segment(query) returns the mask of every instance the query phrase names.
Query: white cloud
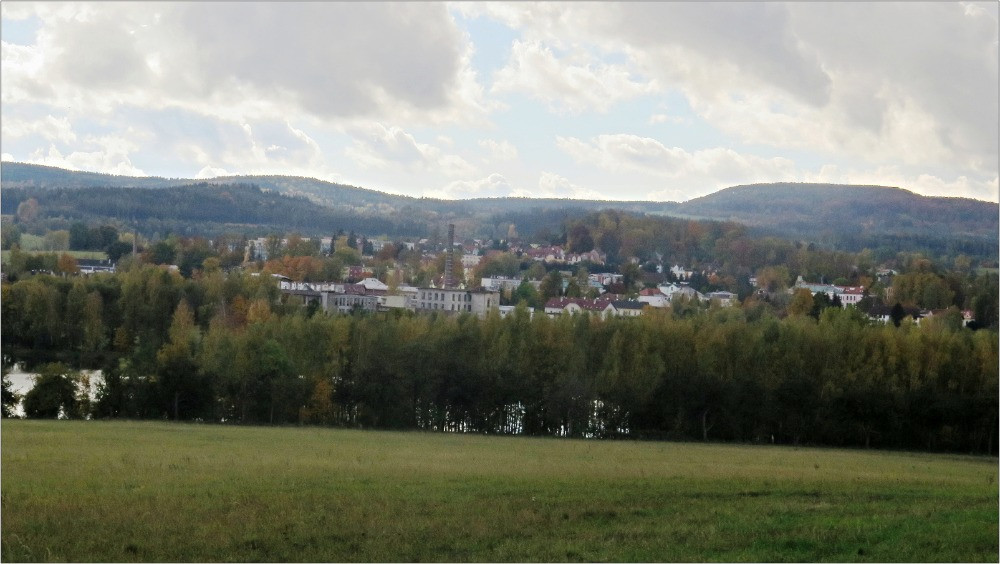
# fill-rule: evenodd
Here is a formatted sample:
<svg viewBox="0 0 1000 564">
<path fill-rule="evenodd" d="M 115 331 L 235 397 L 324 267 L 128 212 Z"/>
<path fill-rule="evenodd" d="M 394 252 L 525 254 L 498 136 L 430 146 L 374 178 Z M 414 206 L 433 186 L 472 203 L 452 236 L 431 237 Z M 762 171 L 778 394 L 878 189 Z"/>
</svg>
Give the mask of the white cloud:
<svg viewBox="0 0 1000 564">
<path fill-rule="evenodd" d="M 534 56 L 549 64 L 553 58 L 541 45 L 575 46 L 574 52 L 617 53 L 625 57 L 624 65 L 667 89 L 681 91 L 694 111 L 708 123 L 739 141 L 863 161 L 872 167 L 888 163 L 951 165 L 973 176 L 994 177 L 998 168 L 997 5 L 949 3 L 707 3 L 628 3 L 488 4 L 463 8 L 472 15 L 486 14 L 519 30 Z M 586 68 L 601 64 L 602 54 L 575 61 L 574 66 Z M 525 59 L 525 54 L 514 53 L 512 60 Z"/>
<path fill-rule="evenodd" d="M 523 92 L 542 101 L 555 111 L 576 114 L 589 110 L 605 112 L 614 104 L 656 91 L 657 87 L 652 82 L 633 79 L 632 74 L 625 66 L 602 63 L 579 62 L 585 56 L 578 51 L 562 59 L 558 58 L 549 47 L 539 42 L 528 42 L 514 41 L 510 62 L 495 74 L 492 93 Z"/>
<path fill-rule="evenodd" d="M 482 139 L 478 141 L 478 145 L 489 151 L 489 161 L 511 161 L 516 160 L 518 156 L 518 152 L 516 147 L 506 140 L 498 141 L 491 139 Z"/>
<path fill-rule="evenodd" d="M 654 114 L 650 116 L 648 123 L 652 125 L 664 123 L 677 124 L 682 124 L 689 123 L 690 119 L 680 116 L 673 116 L 666 114 Z"/>
<path fill-rule="evenodd" d="M 72 170 L 82 170 L 120 175 L 137 176 L 146 176 L 144 172 L 133 165 L 129 154 L 137 147 L 132 141 L 116 135 L 109 135 L 98 137 L 89 137 L 84 140 L 84 145 L 91 147 L 89 151 L 74 151 L 64 156 L 54 145 L 50 145 L 46 153 L 39 149 L 28 158 L 26 162 L 64 168 Z"/>
<path fill-rule="evenodd" d="M 582 164 L 591 164 L 612 172 L 636 171 L 671 178 L 694 174 L 723 178 L 731 178 L 738 181 L 743 174 L 753 178 L 763 175 L 776 175 L 785 177 L 794 170 L 794 164 L 787 158 L 763 158 L 750 155 L 743 155 L 726 148 L 713 148 L 691 152 L 678 147 L 667 147 L 655 139 L 626 134 L 599 135 L 588 142 L 574 138 L 557 137 L 556 146 Z"/>
<path fill-rule="evenodd" d="M 0 125 L 4 139 L 15 139 L 33 135 L 38 135 L 47 142 L 57 141 L 66 144 L 76 141 L 77 137 L 69 121 L 66 117 L 57 118 L 51 115 L 46 115 L 46 117 L 35 121 L 27 120 L 14 116 L 7 117 Z"/>
<path fill-rule="evenodd" d="M 993 3 L 844 4 L 782 3 L 530 3 L 384 4 L 72 3 L 4 2 L 3 22 L 24 23 L 34 45 L 0 44 L 3 148 L 7 157 L 88 170 L 146 172 L 168 176 L 225 172 L 294 174 L 413 194 L 435 187 L 440 194 L 498 195 L 527 194 L 592 197 L 684 199 L 734 184 L 783 180 L 894 184 L 926 194 L 964 195 L 997 201 L 997 5 Z M 459 25 L 483 15 L 510 26 L 514 40 L 478 36 L 482 27 Z M 488 119 L 507 102 L 516 105 L 506 121 Z M 476 67 L 501 69 L 490 77 L 477 76 Z M 541 120 L 532 105 L 560 115 Z M 816 163 L 837 163 L 843 168 L 812 170 Z M 571 169 L 559 150 L 576 161 Z"/>
<path fill-rule="evenodd" d="M 626 134 L 598 135 L 588 142 L 572 137 L 557 137 L 556 146 L 583 166 L 589 166 L 623 176 L 618 180 L 621 185 L 633 184 L 660 187 L 645 193 L 646 198 L 657 200 L 693 197 L 689 194 L 703 195 L 725 187 L 743 183 L 789 181 L 796 179 L 798 174 L 794 163 L 789 159 L 777 157 L 767 158 L 739 153 L 731 149 L 719 147 L 690 152 L 680 147 L 667 147 L 655 139 Z M 618 194 L 622 199 L 629 196 Z"/>
<path fill-rule="evenodd" d="M 168 3 L 105 3 L 97 4 L 34 6 L 44 23 L 34 47 L 4 45 L 4 102 L 39 101 L 84 111 L 110 111 L 123 104 L 154 108 L 181 107 L 229 119 L 305 115 L 327 120 L 378 116 L 430 121 L 487 111 L 474 73 L 468 67 L 471 47 L 442 4 L 362 4 L 296 3 L 292 4 Z"/>
<path fill-rule="evenodd" d="M 353 145 L 345 150 L 345 155 L 362 167 L 380 169 L 393 168 L 437 172 L 451 177 L 466 176 L 477 173 L 475 167 L 458 155 L 444 153 L 439 147 L 417 142 L 414 136 L 395 126 L 387 127 L 380 123 L 372 123 L 365 127 L 356 129 L 353 133 L 355 139 Z"/>
<path fill-rule="evenodd" d="M 461 180 L 453 181 L 438 189 L 424 190 L 423 196 L 432 198 L 447 199 L 456 199 L 486 197 L 504 197 L 512 194 L 513 189 L 509 181 L 502 175 L 498 173 L 492 173 L 486 177 L 474 180 Z"/>
<path fill-rule="evenodd" d="M 599 192 L 578 186 L 566 178 L 554 173 L 544 171 L 540 174 L 537 189 L 531 190 L 521 189 L 512 191 L 511 196 L 535 198 L 559 198 L 582 199 L 592 199 L 603 200 L 608 198 Z"/>
<path fill-rule="evenodd" d="M 195 176 L 195 178 L 202 179 L 212 178 L 231 175 L 226 170 L 221 168 L 209 166 L 204 166 Z"/>
</svg>

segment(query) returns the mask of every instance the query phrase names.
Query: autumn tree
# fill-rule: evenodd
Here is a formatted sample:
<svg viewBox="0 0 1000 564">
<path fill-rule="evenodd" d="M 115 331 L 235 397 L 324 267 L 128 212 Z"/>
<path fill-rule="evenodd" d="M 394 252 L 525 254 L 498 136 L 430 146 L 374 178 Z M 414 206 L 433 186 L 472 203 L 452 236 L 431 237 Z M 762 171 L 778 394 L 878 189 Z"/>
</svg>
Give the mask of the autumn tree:
<svg viewBox="0 0 1000 564">
<path fill-rule="evenodd" d="M 210 401 L 211 391 L 200 378 L 195 360 L 200 339 L 200 332 L 196 326 L 193 313 L 187 301 L 182 300 L 175 310 L 169 330 L 168 340 L 157 353 L 157 381 L 166 406 L 175 421 L 181 419 L 181 408 L 184 407 L 184 419 L 199 415 Z"/>
</svg>

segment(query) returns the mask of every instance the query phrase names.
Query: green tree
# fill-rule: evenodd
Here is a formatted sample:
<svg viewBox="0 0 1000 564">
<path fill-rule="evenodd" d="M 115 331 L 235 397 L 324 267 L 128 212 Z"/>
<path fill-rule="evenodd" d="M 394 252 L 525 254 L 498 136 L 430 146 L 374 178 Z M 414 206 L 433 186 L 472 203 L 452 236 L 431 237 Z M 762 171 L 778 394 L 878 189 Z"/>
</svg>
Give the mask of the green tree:
<svg viewBox="0 0 1000 564">
<path fill-rule="evenodd" d="M 788 306 L 788 311 L 789 315 L 798 316 L 809 314 L 813 309 L 815 302 L 812 293 L 806 288 L 796 290 L 791 301 Z"/>
<path fill-rule="evenodd" d="M 559 297 L 562 293 L 562 275 L 557 271 L 552 271 L 543 278 L 539 290 L 540 296 L 543 303 L 554 297 Z"/>
<path fill-rule="evenodd" d="M 61 416 L 69 418 L 77 415 L 76 410 L 77 403 L 75 374 L 62 364 L 56 363 L 42 366 L 39 371 L 34 387 L 25 395 L 24 402 L 25 415 L 30 418 L 56 418 Z"/>
<path fill-rule="evenodd" d="M 20 395 L 13 391 L 11 380 L 9 378 L 9 368 L 3 365 L 0 375 L 0 406 L 2 406 L 2 417 L 8 418 L 13 416 L 17 405 L 21 400 Z"/>
<path fill-rule="evenodd" d="M 174 420 L 181 419 L 182 400 L 185 408 L 185 418 L 200 414 L 207 400 L 206 393 L 210 391 L 199 376 L 195 359 L 200 338 L 200 333 L 195 323 L 193 313 L 186 300 L 182 300 L 175 310 L 168 333 L 168 342 L 163 345 L 157 353 L 157 381 L 167 409 L 171 412 Z"/>
<path fill-rule="evenodd" d="M 906 316 L 906 312 L 902 305 L 897 301 L 892 308 L 890 314 L 890 318 L 895 327 L 899 327 L 902 321 Z"/>
<path fill-rule="evenodd" d="M 594 247 L 594 241 L 587 226 L 583 222 L 575 225 L 569 230 L 568 239 L 568 251 L 574 253 L 582 253 L 591 251 Z"/>
<path fill-rule="evenodd" d="M 11 249 L 13 245 L 19 245 L 21 241 L 21 230 L 17 225 L 11 222 L 3 222 L 0 226 L 0 248 L 7 250 Z"/>
<path fill-rule="evenodd" d="M 46 233 L 43 242 L 43 249 L 49 251 L 64 251 L 69 250 L 70 246 L 69 239 L 69 232 L 66 230 L 54 230 Z"/>
<path fill-rule="evenodd" d="M 512 296 L 512 301 L 515 305 L 523 303 L 531 308 L 536 309 L 544 305 L 542 301 L 539 293 L 535 286 L 525 279 L 521 283 L 515 290 Z"/>
<path fill-rule="evenodd" d="M 81 222 L 75 222 L 70 226 L 69 233 L 69 248 L 72 250 L 87 250 L 91 249 L 90 232 L 85 224 Z"/>
<path fill-rule="evenodd" d="M 579 284 L 575 279 L 571 279 L 567 285 L 566 294 L 567 297 L 571 297 L 578 298 L 582 296 L 582 292 Z"/>
</svg>

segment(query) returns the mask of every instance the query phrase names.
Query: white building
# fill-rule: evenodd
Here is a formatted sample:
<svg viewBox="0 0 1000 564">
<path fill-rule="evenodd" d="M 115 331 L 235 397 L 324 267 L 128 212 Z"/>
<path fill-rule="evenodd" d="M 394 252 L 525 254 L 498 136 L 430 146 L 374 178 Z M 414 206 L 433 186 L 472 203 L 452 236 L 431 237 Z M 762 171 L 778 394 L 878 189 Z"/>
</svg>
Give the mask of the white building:
<svg viewBox="0 0 1000 564">
<path fill-rule="evenodd" d="M 670 272 L 679 280 L 687 280 L 692 276 L 693 272 L 680 266 L 675 264 L 674 266 L 670 268 Z"/>
<path fill-rule="evenodd" d="M 470 313 L 483 317 L 490 312 L 498 309 L 500 300 L 498 291 L 431 288 L 420 288 L 416 300 L 415 309 L 419 312 L 426 312 L 437 311 L 457 314 L 462 312 Z"/>
<path fill-rule="evenodd" d="M 473 268 L 479 264 L 482 258 L 480 255 L 474 254 L 464 253 L 462 257 L 461 261 L 463 268 L 468 269 Z"/>
<path fill-rule="evenodd" d="M 856 306 L 865 296 L 865 287 L 837 287 L 841 289 L 841 293 L 839 295 L 843 307 L 850 305 Z"/>
<path fill-rule="evenodd" d="M 489 291 L 516 290 L 522 282 L 522 280 L 517 278 L 497 277 L 487 278 L 485 277 L 481 279 L 481 287 Z M 537 289 L 540 287 L 541 281 L 528 281 Z"/>
</svg>

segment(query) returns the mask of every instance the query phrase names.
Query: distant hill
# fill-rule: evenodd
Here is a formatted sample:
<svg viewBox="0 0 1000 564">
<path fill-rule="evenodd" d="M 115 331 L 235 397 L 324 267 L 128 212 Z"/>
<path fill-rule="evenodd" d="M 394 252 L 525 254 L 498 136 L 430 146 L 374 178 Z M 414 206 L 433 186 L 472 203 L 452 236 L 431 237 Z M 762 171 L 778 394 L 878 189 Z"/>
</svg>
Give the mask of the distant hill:
<svg viewBox="0 0 1000 564">
<path fill-rule="evenodd" d="M 818 184 L 773 183 L 732 187 L 679 205 L 676 211 L 690 216 L 738 222 L 777 235 L 818 242 L 856 251 L 866 247 L 875 248 L 883 244 L 893 245 L 904 239 L 942 245 L 965 242 L 982 242 L 995 249 L 1000 229 L 998 204 L 963 198 L 925 197 L 900 188 L 877 186 Z"/>
<path fill-rule="evenodd" d="M 4 162 L 0 171 L 1 188 L 37 188 L 41 189 L 101 187 L 163 188 L 205 183 L 214 185 L 253 184 L 265 190 L 287 195 L 304 197 L 320 205 L 365 213 L 377 212 L 389 213 L 405 210 L 426 212 L 435 217 L 463 216 L 471 214 L 488 214 L 525 211 L 539 208 L 546 209 L 566 208 L 594 210 L 612 207 L 627 211 L 664 213 L 677 204 L 636 201 L 630 202 L 590 200 L 515 198 L 485 198 L 462 200 L 446 200 L 405 196 L 310 178 L 278 175 L 245 175 L 198 179 L 122 176 L 98 173 L 73 171 L 53 167 L 24 163 Z"/>
<path fill-rule="evenodd" d="M 4 188 L 0 208 L 5 215 L 13 215 L 21 202 L 33 197 L 38 203 L 42 219 L 50 229 L 67 229 L 72 222 L 97 223 L 115 223 L 134 228 L 147 235 L 174 233 L 187 236 L 199 235 L 210 236 L 228 232 L 252 235 L 297 231 L 307 234 L 332 234 L 339 229 L 396 236 L 416 236 L 426 232 L 427 224 L 396 214 L 363 214 L 319 206 L 305 198 L 286 196 L 248 184 L 216 185 L 202 183 L 149 190 L 126 187 L 42 188 Z"/>
<path fill-rule="evenodd" d="M 55 167 L 15 162 L 3 162 L 0 166 L 0 180 L 2 180 L 2 188 L 15 188 L 20 187 L 47 188 L 120 187 L 159 188 L 200 181 L 154 177 L 137 177 L 78 171 L 73 171 Z"/>
<path fill-rule="evenodd" d="M 736 222 L 750 226 L 755 232 L 810 242 L 849 251 L 882 248 L 952 255 L 962 253 L 985 257 L 997 256 L 1000 211 L 996 203 L 960 198 L 925 197 L 896 187 L 782 183 L 735 186 L 683 203 L 665 202 L 511 198 L 486 198 L 463 200 L 443 200 L 403 196 L 310 178 L 273 175 L 229 176 L 205 180 L 123 176 L 71 171 L 39 165 L 5 162 L 0 169 L 0 185 L 8 196 L 8 189 L 22 188 L 33 194 L 55 189 L 110 188 L 174 189 L 179 186 L 255 185 L 264 191 L 294 198 L 297 217 L 301 217 L 306 203 L 329 210 L 322 212 L 342 224 L 361 224 L 374 234 L 425 232 L 448 221 L 458 223 L 461 231 L 472 236 L 502 236 L 512 222 L 523 236 L 544 230 L 558 234 L 564 220 L 601 209 L 615 209 L 628 212 Z M 284 223 L 280 215 L 272 215 L 266 225 L 280 230 Z"/>
</svg>

